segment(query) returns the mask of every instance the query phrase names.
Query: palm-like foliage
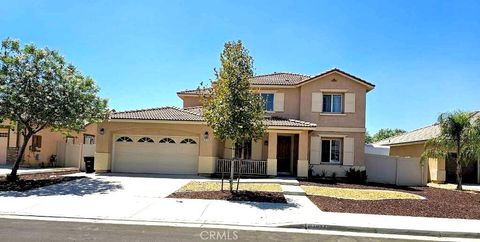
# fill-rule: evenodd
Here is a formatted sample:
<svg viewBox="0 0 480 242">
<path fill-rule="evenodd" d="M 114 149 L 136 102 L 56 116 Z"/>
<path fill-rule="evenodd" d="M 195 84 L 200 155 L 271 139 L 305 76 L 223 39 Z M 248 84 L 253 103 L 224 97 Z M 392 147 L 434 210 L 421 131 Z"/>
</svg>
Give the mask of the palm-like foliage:
<svg viewBox="0 0 480 242">
<path fill-rule="evenodd" d="M 429 158 L 445 158 L 449 153 L 453 152 L 457 154 L 456 159 L 457 190 L 462 190 L 462 168 L 468 165 L 469 162 L 476 159 L 480 159 L 480 119 L 472 120 L 472 113 L 458 111 L 451 113 L 444 113 L 439 116 L 438 121 L 441 131 L 440 135 L 438 137 L 428 140 L 425 145 L 425 149 L 422 155 L 422 162 Z"/>
</svg>

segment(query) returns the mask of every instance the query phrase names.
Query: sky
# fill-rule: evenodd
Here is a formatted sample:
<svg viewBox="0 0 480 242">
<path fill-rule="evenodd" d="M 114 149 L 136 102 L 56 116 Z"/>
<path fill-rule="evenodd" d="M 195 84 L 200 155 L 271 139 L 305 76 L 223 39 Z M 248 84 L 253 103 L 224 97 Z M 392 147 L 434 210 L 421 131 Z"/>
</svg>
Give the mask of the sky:
<svg viewBox="0 0 480 242">
<path fill-rule="evenodd" d="M 398 128 L 410 130 L 434 123 L 441 112 L 460 110 L 471 111 L 480 109 L 480 1 L 394 1 L 272 1 L 179 1 L 175 0 L 165 1 L 55 1 L 20 1 L 0 0 L 0 38 L 15 38 L 23 42 L 57 50 L 85 74 L 94 78 L 101 89 L 100 95 L 109 99 L 109 108 L 124 110 L 165 106 L 181 106 L 182 102 L 176 95 L 177 91 L 196 88 L 200 82 L 207 82 L 214 77 L 214 68 L 219 66 L 219 55 L 226 41 L 242 40 L 254 59 L 255 73 L 290 72 L 314 75 L 336 67 L 375 84 L 376 88 L 367 94 L 367 129 L 371 134 L 382 128 Z"/>
</svg>

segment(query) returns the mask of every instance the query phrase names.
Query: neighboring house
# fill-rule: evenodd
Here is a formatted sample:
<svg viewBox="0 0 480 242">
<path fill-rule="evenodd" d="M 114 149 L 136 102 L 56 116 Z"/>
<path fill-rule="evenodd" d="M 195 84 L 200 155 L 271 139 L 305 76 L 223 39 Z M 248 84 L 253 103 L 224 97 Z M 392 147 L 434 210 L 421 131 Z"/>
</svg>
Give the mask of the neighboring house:
<svg viewBox="0 0 480 242">
<path fill-rule="evenodd" d="M 95 144 L 96 124 L 89 124 L 81 132 L 69 132 L 69 134 L 60 131 L 56 132 L 49 129 L 43 129 L 31 138 L 25 152 L 21 166 L 32 166 L 36 167 L 41 166 L 49 166 L 52 155 L 58 155 L 58 143 L 77 144 Z M 15 126 L 10 126 L 9 124 L 5 123 L 0 130 L 0 164 L 5 164 L 10 165 L 14 163 L 19 147 L 22 145 L 23 137 Z M 57 162 L 57 165 L 63 166 L 62 162 Z"/>
<path fill-rule="evenodd" d="M 265 122 L 267 126 L 266 133 L 262 139 L 247 145 L 245 173 L 270 176 L 285 175 L 304 177 L 308 176 L 309 166 L 317 175 L 322 171 L 335 172 L 337 176 L 344 176 L 345 170 L 351 167 L 364 170 L 365 109 L 366 103 L 366 93 L 374 88 L 373 84 L 338 69 L 333 69 L 314 76 L 289 73 L 277 73 L 255 76 L 250 80 L 251 88 L 260 94 L 265 99 Z M 221 171 L 225 165 L 230 164 L 229 159 L 239 156 L 229 140 L 222 142 L 214 137 L 212 129 L 208 127 L 202 115 L 201 96 L 197 90 L 189 90 L 176 93 L 183 101 L 183 108 L 165 107 L 119 112 L 112 113 L 108 120 L 98 125 L 97 145 L 95 156 L 95 169 L 101 171 L 176 174 L 211 174 Z"/>
<path fill-rule="evenodd" d="M 439 136 L 441 131 L 439 124 L 435 124 L 421 128 L 374 143 L 375 145 L 390 146 L 390 156 L 411 157 L 420 157 L 424 151 L 424 146 L 426 141 Z M 453 152 L 443 159 L 436 159 L 430 158 L 427 164 L 429 172 L 429 181 L 441 183 L 446 182 L 455 182 L 456 178 L 456 166 L 455 159 L 456 153 Z M 471 161 L 468 166 L 463 168 L 463 182 L 468 183 L 480 183 L 480 161 Z M 472 112 L 472 121 L 480 118 L 480 111 Z"/>
<path fill-rule="evenodd" d="M 365 144 L 365 154 L 369 154 L 378 155 L 388 156 L 390 153 L 390 147 L 373 144 Z"/>
</svg>

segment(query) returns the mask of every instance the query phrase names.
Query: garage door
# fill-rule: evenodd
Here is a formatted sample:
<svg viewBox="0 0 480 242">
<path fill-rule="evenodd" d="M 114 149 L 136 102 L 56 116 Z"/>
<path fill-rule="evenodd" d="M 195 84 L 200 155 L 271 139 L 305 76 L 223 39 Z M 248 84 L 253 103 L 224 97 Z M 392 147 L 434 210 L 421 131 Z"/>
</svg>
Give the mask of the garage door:
<svg viewBox="0 0 480 242">
<path fill-rule="evenodd" d="M 196 174 L 198 169 L 198 155 L 199 149 L 197 137 L 183 137 L 161 136 L 144 136 L 120 135 L 114 137 L 113 143 L 114 153 L 112 168 L 113 172 L 153 173 L 168 174 Z"/>
</svg>

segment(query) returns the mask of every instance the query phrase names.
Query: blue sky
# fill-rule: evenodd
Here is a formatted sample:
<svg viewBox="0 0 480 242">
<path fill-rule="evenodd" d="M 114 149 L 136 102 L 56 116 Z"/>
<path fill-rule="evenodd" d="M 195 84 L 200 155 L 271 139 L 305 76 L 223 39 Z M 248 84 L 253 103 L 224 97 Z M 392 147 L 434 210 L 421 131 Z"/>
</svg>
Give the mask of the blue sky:
<svg viewBox="0 0 480 242">
<path fill-rule="evenodd" d="M 181 106 L 181 101 L 176 95 L 176 91 L 197 87 L 199 83 L 213 78 L 213 68 L 219 66 L 219 55 L 225 41 L 241 39 L 254 57 L 256 74 L 284 71 L 309 74 L 317 74 L 335 66 L 377 85 L 367 96 L 367 129 L 372 133 L 381 128 L 400 128 L 411 130 L 434 122 L 440 112 L 455 110 L 480 110 L 480 1 L 173 1 L 2 1 L 0 8 L 0 38 L 18 38 L 24 43 L 33 43 L 58 50 L 84 73 L 94 78 L 101 88 L 101 95 L 109 99 L 110 107 L 119 110 L 164 106 Z"/>
</svg>

